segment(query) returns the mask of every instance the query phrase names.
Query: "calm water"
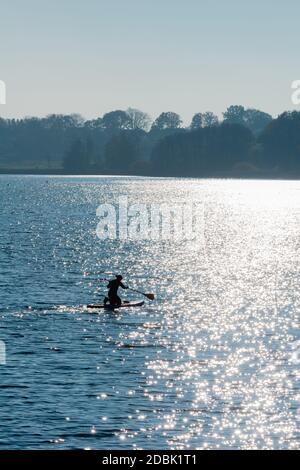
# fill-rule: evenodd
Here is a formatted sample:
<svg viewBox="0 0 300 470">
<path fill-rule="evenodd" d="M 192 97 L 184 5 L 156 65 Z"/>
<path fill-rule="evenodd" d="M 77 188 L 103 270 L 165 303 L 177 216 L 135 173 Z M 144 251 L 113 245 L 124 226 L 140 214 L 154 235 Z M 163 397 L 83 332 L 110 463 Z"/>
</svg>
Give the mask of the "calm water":
<svg viewBox="0 0 300 470">
<path fill-rule="evenodd" d="M 0 340 L 6 344 L 6 365 L 0 365 L 0 448 L 46 449 L 67 448 L 116 449 L 260 448 L 281 449 L 299 447 L 299 364 L 297 352 L 300 348 L 298 323 L 300 304 L 300 182 L 242 181 L 121 178 L 14 177 L 0 176 L 1 223 L 0 280 Z M 130 202 L 174 202 L 193 198 L 204 203 L 204 241 L 100 241 L 95 234 L 97 223 L 96 208 L 100 203 L 116 201 L 119 195 L 128 195 Z M 156 300 L 139 309 L 117 313 L 88 314 L 85 304 L 100 299 L 105 290 L 95 273 L 105 270 L 125 273 L 127 283 L 156 294 Z"/>
</svg>

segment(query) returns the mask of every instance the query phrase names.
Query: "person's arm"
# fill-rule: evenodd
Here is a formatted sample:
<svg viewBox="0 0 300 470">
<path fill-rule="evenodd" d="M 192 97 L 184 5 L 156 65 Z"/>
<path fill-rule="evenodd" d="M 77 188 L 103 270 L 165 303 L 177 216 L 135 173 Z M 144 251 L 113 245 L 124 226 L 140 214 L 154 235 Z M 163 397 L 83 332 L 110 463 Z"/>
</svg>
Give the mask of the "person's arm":
<svg viewBox="0 0 300 470">
<path fill-rule="evenodd" d="M 122 289 L 128 289 L 128 286 L 125 286 L 121 281 L 120 286 Z"/>
</svg>

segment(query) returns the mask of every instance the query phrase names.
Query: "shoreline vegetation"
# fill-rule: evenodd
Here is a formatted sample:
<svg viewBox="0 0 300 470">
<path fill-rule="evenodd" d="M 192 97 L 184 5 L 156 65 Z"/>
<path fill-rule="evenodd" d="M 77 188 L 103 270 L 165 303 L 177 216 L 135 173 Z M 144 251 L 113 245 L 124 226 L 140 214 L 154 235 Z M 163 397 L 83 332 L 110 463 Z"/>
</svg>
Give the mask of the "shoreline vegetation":
<svg viewBox="0 0 300 470">
<path fill-rule="evenodd" d="M 126 177 L 173 178 L 179 178 L 188 179 L 192 178 L 199 179 L 233 179 L 266 180 L 300 180 L 300 173 L 285 173 L 257 171 L 249 172 L 242 172 L 236 171 L 211 173 L 193 176 L 193 175 L 188 176 L 184 175 L 183 176 L 170 174 L 161 176 L 156 174 L 127 173 L 97 172 L 93 173 L 89 172 L 67 172 L 62 169 L 53 170 L 25 169 L 18 169 L 0 168 L 0 175 L 15 176 L 42 176 L 46 177 L 54 176 L 79 177 L 77 176 L 88 177 L 107 177 L 111 176 L 116 177 Z"/>
<path fill-rule="evenodd" d="M 148 114 L 136 109 L 118 110 L 106 113 L 103 117 L 87 121 L 79 115 L 50 115 L 44 118 L 30 117 L 18 120 L 0 118 L 0 174 L 65 175 L 101 175 L 214 178 L 279 179 L 300 179 L 300 112 L 285 112 L 276 118 L 256 109 L 246 109 L 241 105 L 230 106 L 224 113 L 222 121 L 211 112 L 196 113 L 189 126 L 183 127 L 181 117 L 176 112 L 163 112 L 153 122 Z"/>
</svg>

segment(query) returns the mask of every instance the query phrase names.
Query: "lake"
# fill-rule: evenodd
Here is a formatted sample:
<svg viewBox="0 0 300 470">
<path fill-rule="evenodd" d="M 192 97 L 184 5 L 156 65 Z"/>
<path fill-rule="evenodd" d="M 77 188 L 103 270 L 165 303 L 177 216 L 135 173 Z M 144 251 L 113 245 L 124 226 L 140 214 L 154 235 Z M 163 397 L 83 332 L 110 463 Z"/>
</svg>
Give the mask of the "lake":
<svg viewBox="0 0 300 470">
<path fill-rule="evenodd" d="M 0 360 L 0 449 L 294 449 L 299 447 L 300 355 L 299 317 L 300 303 L 300 181 L 259 181 L 121 177 L 2 176 L 0 180 L 1 219 L 0 284 Z M 101 204 L 117 205 L 120 197 L 127 198 L 129 204 L 161 205 L 197 203 L 201 210 L 194 221 L 196 237 L 192 238 L 176 237 L 121 238 L 117 229 L 115 238 L 103 240 L 96 233 L 100 218 L 97 209 Z M 146 300 L 144 307 L 91 314 L 85 304 L 92 302 L 101 302 L 106 292 L 105 271 L 122 274 L 131 287 L 156 294 L 153 302 Z M 139 294 L 127 291 L 120 294 L 126 299 L 143 299 Z"/>
</svg>

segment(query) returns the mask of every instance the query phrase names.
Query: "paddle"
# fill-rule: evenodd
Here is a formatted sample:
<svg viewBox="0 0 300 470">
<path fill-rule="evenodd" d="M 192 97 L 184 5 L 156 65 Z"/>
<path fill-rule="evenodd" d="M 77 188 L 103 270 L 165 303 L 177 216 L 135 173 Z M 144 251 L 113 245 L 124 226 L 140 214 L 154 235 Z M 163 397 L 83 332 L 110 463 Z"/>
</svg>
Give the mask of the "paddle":
<svg viewBox="0 0 300 470">
<path fill-rule="evenodd" d="M 138 290 L 133 289 L 129 287 L 127 288 L 132 291 L 140 294 L 144 296 L 150 300 L 152 301 L 156 298 L 155 297 L 153 293 L 144 293 Z"/>
</svg>

